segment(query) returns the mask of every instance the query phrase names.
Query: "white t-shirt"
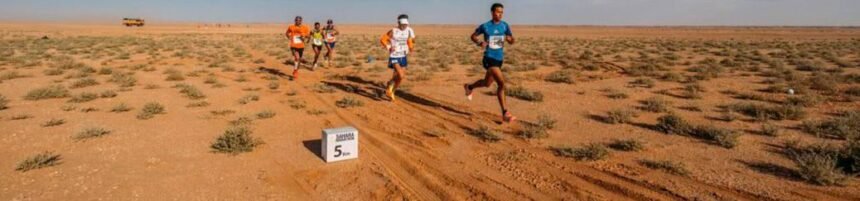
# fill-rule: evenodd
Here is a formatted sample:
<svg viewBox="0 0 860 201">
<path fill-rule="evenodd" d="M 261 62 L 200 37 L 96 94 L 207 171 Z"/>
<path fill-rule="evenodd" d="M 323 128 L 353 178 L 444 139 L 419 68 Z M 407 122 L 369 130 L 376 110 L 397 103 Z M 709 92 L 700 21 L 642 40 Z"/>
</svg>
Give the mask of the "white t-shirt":
<svg viewBox="0 0 860 201">
<path fill-rule="evenodd" d="M 408 40 L 415 37 L 414 31 L 409 27 L 405 28 L 407 29 L 402 30 L 398 28 L 392 29 L 392 36 L 389 42 L 392 47 L 394 51 L 390 53 L 390 58 L 398 58 L 405 57 L 409 54 Z"/>
</svg>

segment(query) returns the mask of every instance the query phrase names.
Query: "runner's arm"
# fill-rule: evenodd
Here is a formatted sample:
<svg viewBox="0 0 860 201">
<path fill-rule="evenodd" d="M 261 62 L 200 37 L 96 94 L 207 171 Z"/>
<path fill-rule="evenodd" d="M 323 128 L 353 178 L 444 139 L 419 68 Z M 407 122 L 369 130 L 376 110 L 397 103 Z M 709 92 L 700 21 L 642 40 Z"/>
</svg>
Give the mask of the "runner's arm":
<svg viewBox="0 0 860 201">
<path fill-rule="evenodd" d="M 392 36 L 393 32 L 389 30 L 386 34 L 383 34 L 380 40 L 380 42 L 384 48 L 390 52 L 392 47 L 391 48 L 390 40 Z"/>
<path fill-rule="evenodd" d="M 480 47 L 486 47 L 487 45 L 486 41 L 484 41 L 479 38 L 483 33 L 483 32 L 480 26 L 476 29 L 476 30 L 471 36 L 471 41 Z"/>
<path fill-rule="evenodd" d="M 508 42 L 510 44 L 514 44 L 515 42 L 515 38 L 514 38 L 510 29 L 511 28 L 508 28 L 505 33 L 506 37 L 505 38 L 506 42 Z"/>
</svg>

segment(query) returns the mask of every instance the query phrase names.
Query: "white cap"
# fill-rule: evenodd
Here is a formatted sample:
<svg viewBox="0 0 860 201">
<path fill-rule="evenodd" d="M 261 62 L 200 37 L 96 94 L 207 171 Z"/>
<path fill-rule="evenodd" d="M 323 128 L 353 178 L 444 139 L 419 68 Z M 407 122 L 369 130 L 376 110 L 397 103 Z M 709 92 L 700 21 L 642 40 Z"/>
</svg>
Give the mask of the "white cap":
<svg viewBox="0 0 860 201">
<path fill-rule="evenodd" d="M 399 24 L 409 24 L 408 19 L 404 18 L 398 20 Z"/>
</svg>

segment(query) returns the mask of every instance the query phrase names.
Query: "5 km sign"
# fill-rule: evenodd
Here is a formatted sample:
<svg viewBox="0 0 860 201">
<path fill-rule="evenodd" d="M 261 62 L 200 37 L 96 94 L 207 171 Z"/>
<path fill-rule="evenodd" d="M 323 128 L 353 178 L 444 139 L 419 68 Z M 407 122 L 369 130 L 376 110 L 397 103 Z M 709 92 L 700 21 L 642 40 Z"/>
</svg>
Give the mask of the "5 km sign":
<svg viewBox="0 0 860 201">
<path fill-rule="evenodd" d="M 321 153 L 326 162 L 332 162 L 358 158 L 358 130 L 352 127 L 343 127 L 341 128 L 326 129 L 322 131 Z"/>
</svg>

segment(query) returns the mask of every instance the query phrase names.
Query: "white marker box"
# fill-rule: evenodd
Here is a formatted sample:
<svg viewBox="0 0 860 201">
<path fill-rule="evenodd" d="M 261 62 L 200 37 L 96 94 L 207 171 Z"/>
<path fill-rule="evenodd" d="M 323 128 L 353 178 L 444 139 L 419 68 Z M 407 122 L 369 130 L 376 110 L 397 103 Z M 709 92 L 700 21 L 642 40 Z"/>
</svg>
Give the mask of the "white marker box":
<svg viewBox="0 0 860 201">
<path fill-rule="evenodd" d="M 325 129 L 322 131 L 321 144 L 321 154 L 326 162 L 333 162 L 358 158 L 358 130 L 352 127 L 342 127 L 340 128 Z"/>
</svg>

